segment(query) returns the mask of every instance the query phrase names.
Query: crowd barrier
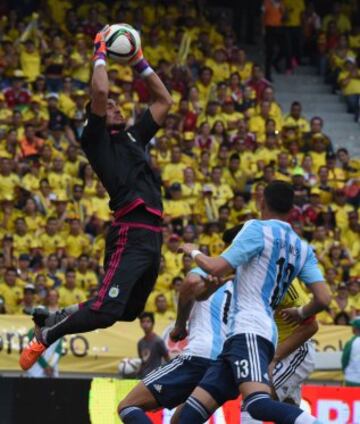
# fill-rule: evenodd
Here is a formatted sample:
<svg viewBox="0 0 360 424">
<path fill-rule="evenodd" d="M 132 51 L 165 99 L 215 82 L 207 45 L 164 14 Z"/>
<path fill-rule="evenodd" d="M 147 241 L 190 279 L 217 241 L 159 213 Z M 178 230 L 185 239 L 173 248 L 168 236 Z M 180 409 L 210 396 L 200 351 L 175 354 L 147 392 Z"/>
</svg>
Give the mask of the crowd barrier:
<svg viewBox="0 0 360 424">
<path fill-rule="evenodd" d="M 64 356 L 60 362 L 60 372 L 87 373 L 116 374 L 119 362 L 125 357 L 137 357 L 136 343 L 143 335 L 137 321 L 130 323 L 118 323 L 107 329 L 65 337 L 64 350 Z M 0 371 L 20 371 L 18 363 L 19 351 L 27 341 L 26 334 L 31 324 L 31 317 L 23 316 L 0 315 Z M 343 326 L 322 326 L 314 338 L 317 352 L 341 352 L 346 342 L 352 335 L 351 327 Z M 187 342 L 173 343 L 169 340 L 168 334 L 171 327 L 167 321 L 158 321 L 156 325 L 155 331 L 163 336 L 169 350 L 174 354 L 184 348 Z M 342 380 L 342 374 L 339 370 L 329 369 L 322 367 L 322 371 L 315 372 L 311 377 L 315 380 Z"/>
</svg>

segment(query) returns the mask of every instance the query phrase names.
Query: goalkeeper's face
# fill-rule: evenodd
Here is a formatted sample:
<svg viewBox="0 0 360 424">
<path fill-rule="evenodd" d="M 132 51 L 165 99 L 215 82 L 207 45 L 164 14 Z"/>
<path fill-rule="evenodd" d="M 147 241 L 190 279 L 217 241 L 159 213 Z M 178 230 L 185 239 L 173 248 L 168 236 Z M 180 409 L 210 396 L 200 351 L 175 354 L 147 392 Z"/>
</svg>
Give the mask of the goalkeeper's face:
<svg viewBox="0 0 360 424">
<path fill-rule="evenodd" d="M 125 120 L 122 114 L 118 104 L 112 99 L 108 99 L 107 103 L 106 116 L 106 121 L 107 127 L 111 128 L 112 129 L 123 129 L 125 126 Z"/>
</svg>

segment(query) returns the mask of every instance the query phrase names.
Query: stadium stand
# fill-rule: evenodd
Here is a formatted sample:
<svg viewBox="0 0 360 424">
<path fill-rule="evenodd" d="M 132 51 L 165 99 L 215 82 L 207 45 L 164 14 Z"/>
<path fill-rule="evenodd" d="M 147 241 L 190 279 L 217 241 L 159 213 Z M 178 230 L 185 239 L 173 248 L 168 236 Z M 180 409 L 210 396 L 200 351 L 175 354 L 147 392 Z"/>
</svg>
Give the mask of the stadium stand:
<svg viewBox="0 0 360 424">
<path fill-rule="evenodd" d="M 103 272 L 102 265 L 106 232 L 111 220 L 107 195 L 82 153 L 79 142 L 85 122 L 85 107 L 89 97 L 90 61 L 93 35 L 108 22 L 123 21 L 131 24 L 141 32 L 144 54 L 171 91 L 175 104 L 163 127 L 151 144 L 148 157 L 163 183 L 164 209 L 164 247 L 159 279 L 145 309 L 171 319 L 176 311 L 176 299 L 179 283 L 191 266 L 191 258 L 176 253 L 181 241 L 198 242 L 202 251 L 216 255 L 224 248 L 221 234 L 224 229 L 258 217 L 258 203 L 265 185 L 274 178 L 292 182 L 296 193 L 296 205 L 290 218 L 295 230 L 312 243 L 334 296 L 330 310 L 318 317 L 323 324 L 346 323 L 360 312 L 360 228 L 358 212 L 360 167 L 359 155 L 360 42 L 359 23 L 350 21 L 356 14 L 349 1 L 340 11 L 337 2 L 332 13 L 325 15 L 300 1 L 284 1 L 291 13 L 282 31 L 290 44 L 283 52 L 287 75 L 265 75 L 263 66 L 251 60 L 243 46 L 238 46 L 236 34 L 227 15 L 212 16 L 202 2 L 181 1 L 83 2 L 48 0 L 42 9 L 30 9 L 23 15 L 11 9 L 0 21 L 0 312 L 10 314 L 30 313 L 33 307 L 42 303 L 52 310 L 93 296 Z M 130 124 L 143 112 L 149 96 L 141 80 L 134 76 L 130 67 L 113 63 L 108 68 L 112 97 L 117 101 Z M 299 37 L 304 39 L 304 53 L 295 50 Z M 311 67 L 297 67 L 304 57 L 310 60 Z M 341 113 L 343 107 L 336 95 L 345 100 L 349 114 Z M 315 64 L 320 76 L 315 75 Z"/>
</svg>

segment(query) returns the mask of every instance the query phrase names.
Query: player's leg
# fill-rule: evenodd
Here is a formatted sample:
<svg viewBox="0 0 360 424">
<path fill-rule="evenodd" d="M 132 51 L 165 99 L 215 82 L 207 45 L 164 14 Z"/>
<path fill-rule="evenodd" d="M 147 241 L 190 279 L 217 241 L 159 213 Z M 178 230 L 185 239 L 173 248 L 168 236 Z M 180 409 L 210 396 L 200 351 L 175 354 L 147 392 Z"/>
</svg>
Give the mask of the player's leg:
<svg viewBox="0 0 360 424">
<path fill-rule="evenodd" d="M 268 372 L 268 368 L 274 353 L 273 345 L 264 338 L 251 334 L 243 334 L 235 336 L 228 341 L 232 343 L 228 350 L 229 352 L 228 358 L 232 367 L 235 379 L 239 384 L 239 389 L 243 397 L 243 409 L 249 413 L 251 417 L 261 421 L 273 421 L 279 424 L 312 424 L 318 422 L 316 418 L 305 412 L 298 407 L 273 400 L 271 394 Z"/>
<path fill-rule="evenodd" d="M 209 368 L 200 382 L 184 404 L 179 414 L 177 422 L 180 424 L 198 424 L 206 422 L 210 416 L 214 413 L 216 409 L 228 400 L 236 398 L 239 394 L 238 389 L 234 381 L 231 367 L 223 359 L 221 354 L 219 359 Z"/>
<path fill-rule="evenodd" d="M 272 395 L 273 399 L 290 404 L 299 406 L 301 401 L 301 385 L 314 369 L 314 359 L 315 349 L 312 342 L 308 341 L 287 357 L 276 364 L 273 371 L 272 378 Z M 261 421 L 256 420 L 250 416 L 248 412 L 242 410 L 241 415 L 241 422 L 248 424 L 259 424 Z"/>
<path fill-rule="evenodd" d="M 276 364 L 273 371 L 273 385 L 275 393 L 275 398 L 283 402 L 294 404 L 299 406 L 301 401 L 301 385 L 308 377 L 314 369 L 315 365 L 315 349 L 313 344 L 311 341 L 307 341 L 295 351 L 287 357 Z"/>
<path fill-rule="evenodd" d="M 151 421 L 146 415 L 144 411 L 148 411 L 153 410 L 159 407 L 158 403 L 149 389 L 145 385 L 142 381 L 137 384 L 125 398 L 119 403 L 118 408 L 118 413 L 123 423 L 128 424 L 144 424 L 151 423 Z"/>
<path fill-rule="evenodd" d="M 144 411 L 152 410 L 161 406 L 168 409 L 172 409 L 186 400 L 203 376 L 208 368 L 211 361 L 201 358 L 182 356 L 178 356 L 168 363 L 156 369 L 147 375 L 143 380 L 141 386 L 142 390 L 139 389 L 139 385 L 124 399 L 120 402 L 118 410 L 122 418 L 124 415 L 121 411 L 135 407 Z M 134 410 L 127 418 L 123 419 L 124 423 L 133 422 L 137 422 L 141 423 L 140 419 L 141 415 L 140 411 Z M 128 419 L 132 419 L 136 412 L 138 421 L 128 421 Z"/>
<path fill-rule="evenodd" d="M 147 249 L 138 241 L 144 241 L 139 237 L 138 230 L 129 231 L 129 225 L 121 225 L 111 231 L 107 240 L 108 245 L 106 258 L 106 272 L 97 297 L 80 305 L 71 307 L 68 313 L 59 314 L 55 323 L 50 323 L 42 318 L 34 316 L 36 337 L 24 349 L 20 357 L 20 364 L 23 369 L 29 369 L 49 345 L 64 335 L 91 331 L 96 329 L 109 327 L 119 320 L 123 320 L 124 312 L 131 297 L 134 287 L 148 269 L 153 266 L 154 256 L 151 250 Z M 137 315 L 133 313 L 131 320 L 135 319 Z M 114 240 L 114 231 L 117 236 Z"/>
<path fill-rule="evenodd" d="M 184 404 L 182 404 L 178 406 L 172 416 L 170 422 L 170 424 L 179 424 L 180 414 L 184 406 Z"/>
</svg>

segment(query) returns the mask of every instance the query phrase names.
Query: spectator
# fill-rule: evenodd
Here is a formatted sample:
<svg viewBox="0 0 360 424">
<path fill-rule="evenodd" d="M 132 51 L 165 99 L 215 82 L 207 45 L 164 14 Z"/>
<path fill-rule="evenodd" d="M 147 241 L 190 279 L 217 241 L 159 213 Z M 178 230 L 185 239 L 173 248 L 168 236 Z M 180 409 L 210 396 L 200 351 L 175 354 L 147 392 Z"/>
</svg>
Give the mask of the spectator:
<svg viewBox="0 0 360 424">
<path fill-rule="evenodd" d="M 271 86 L 271 74 L 267 75 L 269 70 L 266 71 L 266 80 L 263 76 L 263 72 L 261 66 L 257 64 L 254 64 L 252 70 L 251 78 L 246 82 L 246 86 L 250 88 L 255 92 L 257 100 L 261 99 L 263 92 L 267 87 Z M 272 66 L 268 62 L 273 59 L 267 58 L 267 65 L 265 66 Z M 271 49 L 274 47 L 272 45 Z M 277 29 L 274 31 L 278 31 Z M 245 96 L 245 90 L 244 93 Z"/>
<path fill-rule="evenodd" d="M 80 256 L 80 255 L 85 254 L 90 252 L 90 240 L 88 236 L 84 234 L 81 226 L 81 222 L 79 218 L 73 218 L 69 220 L 70 229 L 69 227 L 69 234 L 65 241 L 65 251 L 69 261 L 73 264 L 74 260 Z"/>
<path fill-rule="evenodd" d="M 176 314 L 169 309 L 169 306 L 168 301 L 165 295 L 163 294 L 158 294 L 155 299 L 155 312 L 154 316 L 156 321 L 161 320 L 163 320 L 163 322 L 170 322 L 175 321 L 176 315 Z"/>
<path fill-rule="evenodd" d="M 65 273 L 65 280 L 64 284 L 60 286 L 58 290 L 59 294 L 59 304 L 61 308 L 71 305 L 80 303 L 86 300 L 85 292 L 81 289 L 76 287 L 76 271 L 72 268 L 68 268 Z"/>
<path fill-rule="evenodd" d="M 50 313 L 54 313 L 60 309 L 59 306 L 59 294 L 57 290 L 58 289 L 49 289 L 46 297 L 45 304 L 45 305 Z"/>
<path fill-rule="evenodd" d="M 191 206 L 185 198 L 183 198 L 182 189 L 182 184 L 176 182 L 171 185 L 169 189 L 170 199 L 164 202 L 164 221 L 168 223 L 171 222 L 177 227 L 182 230 L 183 227 L 187 224 L 191 214 L 192 213 Z"/>
<path fill-rule="evenodd" d="M 178 250 L 180 246 L 181 237 L 175 233 L 169 237 L 167 244 L 167 249 L 164 254 L 166 264 L 166 268 L 169 273 L 174 277 L 178 275 L 181 271 L 182 263 L 182 257 L 178 254 Z"/>
<path fill-rule="evenodd" d="M 201 184 L 198 182 L 196 182 L 196 176 L 194 171 L 192 167 L 187 167 L 184 171 L 184 180 L 181 186 L 182 195 L 182 199 L 186 200 L 191 208 L 191 212 L 194 213 L 194 208 L 196 201 L 198 197 L 201 192 Z"/>
<path fill-rule="evenodd" d="M 93 288 L 96 288 L 98 284 L 98 279 L 96 274 L 90 267 L 90 259 L 89 255 L 85 254 L 81 254 L 78 258 L 77 264 L 76 277 L 76 283 L 79 288 L 83 290 L 88 291 Z"/>
<path fill-rule="evenodd" d="M 284 25 L 286 41 L 287 45 L 286 50 L 288 58 L 287 59 L 290 64 L 289 70 L 301 64 L 302 54 L 302 38 L 303 36 L 301 30 L 302 16 L 305 9 L 305 4 L 304 0 L 284 0 L 284 7 L 285 7 L 283 19 L 283 25 Z"/>
<path fill-rule="evenodd" d="M 17 270 L 19 281 L 20 281 L 24 284 L 28 284 L 32 282 L 33 276 L 32 272 L 30 271 L 30 267 L 31 259 L 29 255 L 25 253 L 19 255 L 18 260 L 18 266 Z"/>
<path fill-rule="evenodd" d="M 360 71 L 356 63 L 356 59 L 350 57 L 346 59 L 344 70 L 340 72 L 338 78 L 339 84 L 342 90 L 343 95 L 347 104 L 348 112 L 354 114 L 354 118 L 356 122 L 359 120 L 359 114 L 360 92 Z"/>
<path fill-rule="evenodd" d="M 187 165 L 182 161 L 182 154 L 180 146 L 174 146 L 171 150 L 171 159 L 169 164 L 165 165 L 162 176 L 163 180 L 165 186 L 168 187 L 172 184 L 177 182 L 181 182 L 183 179 L 183 173 Z"/>
<path fill-rule="evenodd" d="M 271 70 L 272 66 L 278 67 L 279 60 L 284 51 L 284 44 L 283 35 L 281 29 L 283 19 L 285 10 L 283 2 L 281 0 L 273 1 L 264 0 L 263 5 L 263 24 L 265 28 L 265 74 L 267 79 L 271 82 Z M 275 56 L 276 47 L 278 51 L 276 58 Z"/>
<path fill-rule="evenodd" d="M 233 192 L 231 188 L 227 183 L 223 182 L 223 176 L 222 167 L 218 166 L 212 167 L 210 184 L 207 185 L 212 188 L 212 195 L 215 202 L 218 208 L 230 201 L 233 196 Z"/>
<path fill-rule="evenodd" d="M 345 383 L 346 386 L 351 386 L 360 387 L 360 370 L 359 366 L 360 356 L 360 316 L 354 318 L 351 322 L 352 327 L 354 336 L 345 344 L 341 359 L 342 365 L 342 369 L 344 373 Z"/>
<path fill-rule="evenodd" d="M 290 111 L 289 115 L 285 117 L 284 121 L 284 125 L 290 125 L 295 127 L 301 134 L 306 133 L 310 131 L 310 127 L 308 122 L 306 118 L 302 116 L 302 106 L 300 102 L 296 101 L 294 101 L 291 105 Z"/>
<path fill-rule="evenodd" d="M 18 69 L 14 71 L 11 86 L 4 90 L 4 95 L 6 100 L 7 106 L 11 108 L 15 106 L 23 107 L 29 104 L 31 97 L 30 93 L 24 86 L 25 77 L 22 70 Z"/>
<path fill-rule="evenodd" d="M 346 283 L 343 282 L 338 285 L 336 294 L 331 303 L 330 307 L 334 318 L 341 312 L 345 312 L 348 316 L 351 316 L 352 310 L 352 306 L 350 301 L 349 303 L 349 296 L 348 289 Z"/>
<path fill-rule="evenodd" d="M 354 176 L 354 177 L 359 173 L 360 169 L 360 164 L 358 160 L 354 159 L 350 159 L 350 155 L 346 148 L 341 148 L 337 150 L 337 157 L 340 162 L 342 169 L 345 171 L 347 180 L 352 177 Z"/>
<path fill-rule="evenodd" d="M 320 151 L 332 151 L 332 146 L 330 138 L 322 132 L 324 123 L 322 117 L 313 117 L 310 122 L 310 132 L 304 134 L 303 140 L 305 144 L 305 150 L 314 150 L 314 145 L 315 141 L 320 139 L 323 141 L 325 148 Z M 325 158 L 321 164 L 315 164 L 314 163 L 315 168 L 325 163 Z"/>
<path fill-rule="evenodd" d="M 334 21 L 337 27 L 341 33 L 346 33 L 350 31 L 351 29 L 351 24 L 347 16 L 342 13 L 341 10 L 341 2 L 335 1 L 333 4 L 332 9 L 332 13 L 329 14 L 324 17 L 322 24 L 323 28 L 327 28 L 329 22 Z"/>
<path fill-rule="evenodd" d="M 144 337 L 139 340 L 137 346 L 139 356 L 141 360 L 141 366 L 138 375 L 139 379 L 143 378 L 153 370 L 161 365 L 163 361 L 169 362 L 170 358 L 168 352 L 163 340 L 154 332 L 154 327 L 155 323 L 154 314 L 147 312 L 143 312 L 139 318 L 141 327 L 144 333 Z"/>
<path fill-rule="evenodd" d="M 22 298 L 23 298 L 23 291 L 17 280 L 17 272 L 16 268 L 12 267 L 8 267 L 5 272 L 4 277 L 4 283 L 0 284 L 0 295 L 4 301 L 6 306 L 5 306 L 7 314 L 15 314 L 17 311 Z"/>
<path fill-rule="evenodd" d="M 32 315 L 32 314 L 34 310 L 37 306 L 35 299 L 36 290 L 34 285 L 32 284 L 27 284 L 24 286 L 23 293 L 23 298 L 19 304 L 18 309 L 18 313 L 20 313 L 28 315 Z"/>
<path fill-rule="evenodd" d="M 0 201 L 5 199 L 12 200 L 14 197 L 15 193 L 14 191 L 16 186 L 19 184 L 20 180 L 18 176 L 13 171 L 13 163 L 10 159 L 6 158 L 1 158 L 0 161 Z"/>
</svg>

